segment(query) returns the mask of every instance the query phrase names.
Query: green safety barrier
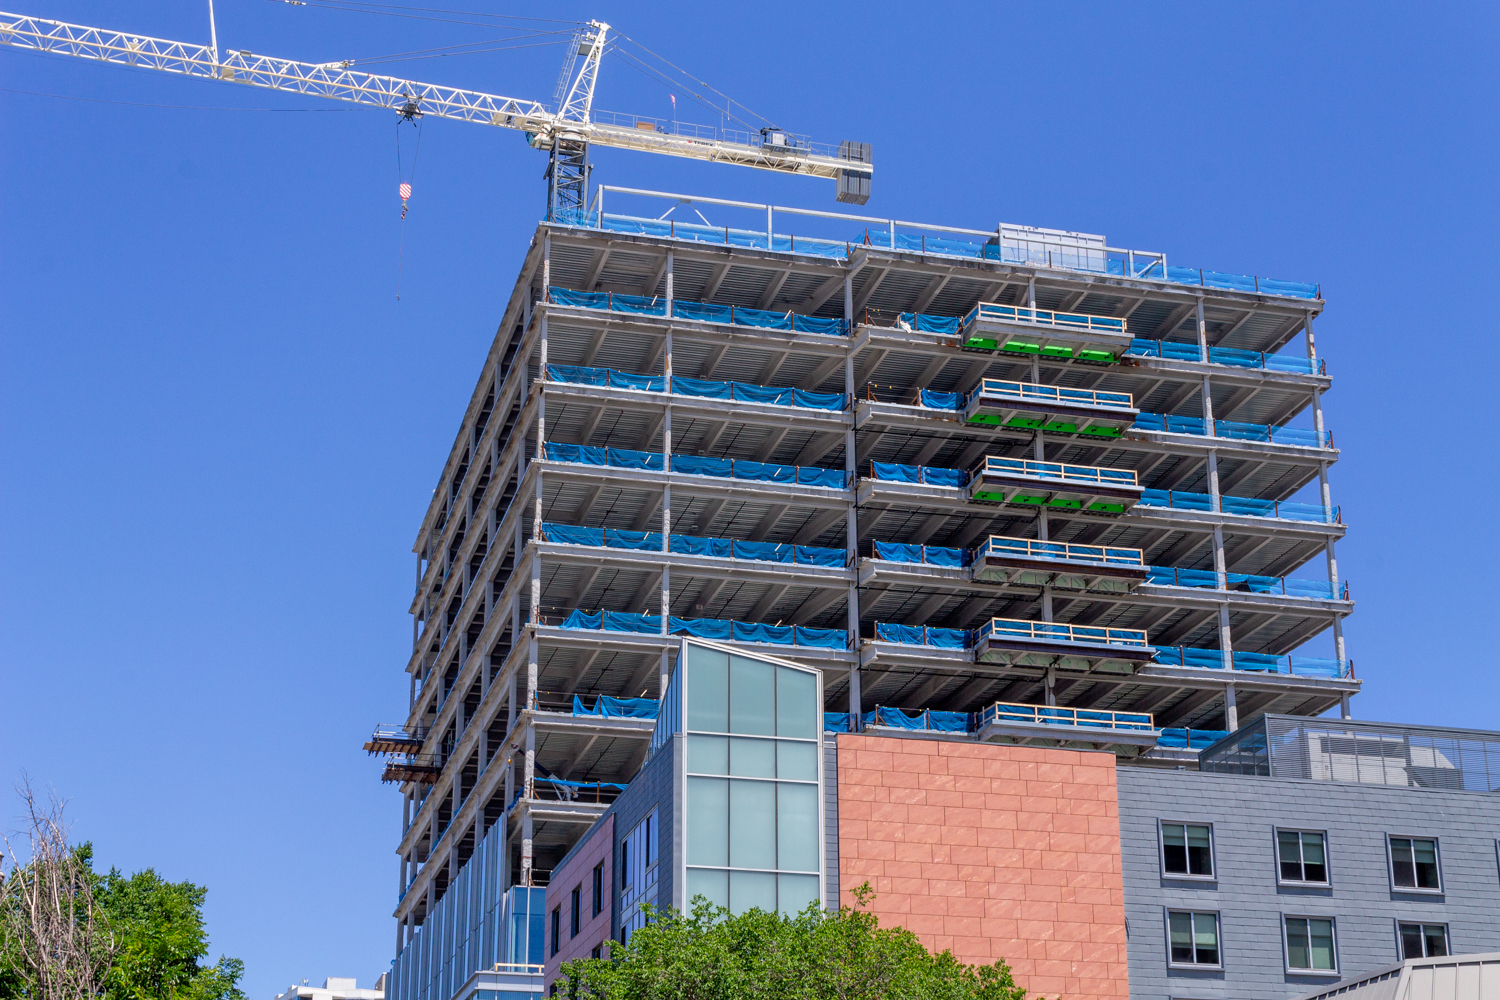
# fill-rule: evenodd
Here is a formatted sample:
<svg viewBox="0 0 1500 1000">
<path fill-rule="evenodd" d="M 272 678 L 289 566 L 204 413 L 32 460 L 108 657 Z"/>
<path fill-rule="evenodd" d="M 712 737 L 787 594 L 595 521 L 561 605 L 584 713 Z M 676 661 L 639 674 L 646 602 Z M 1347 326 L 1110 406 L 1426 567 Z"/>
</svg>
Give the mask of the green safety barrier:
<svg viewBox="0 0 1500 1000">
<path fill-rule="evenodd" d="M 1041 348 L 1038 344 L 1015 341 L 1009 341 L 1003 346 L 1002 350 L 1013 353 L 1036 354 L 1041 354 Z"/>
<path fill-rule="evenodd" d="M 962 345 L 966 348 L 980 350 L 995 350 L 998 346 L 998 341 L 992 338 L 971 337 Z"/>
</svg>

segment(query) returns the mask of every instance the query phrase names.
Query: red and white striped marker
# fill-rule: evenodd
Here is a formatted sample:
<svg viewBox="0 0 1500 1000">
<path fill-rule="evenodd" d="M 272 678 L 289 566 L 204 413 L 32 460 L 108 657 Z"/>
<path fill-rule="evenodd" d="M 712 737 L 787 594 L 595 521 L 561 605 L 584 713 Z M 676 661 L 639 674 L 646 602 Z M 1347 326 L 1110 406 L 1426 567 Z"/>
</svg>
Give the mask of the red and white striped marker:
<svg viewBox="0 0 1500 1000">
<path fill-rule="evenodd" d="M 400 198 L 404 201 L 409 199 L 412 192 L 411 185 L 408 183 L 401 183 L 399 187 Z"/>
</svg>

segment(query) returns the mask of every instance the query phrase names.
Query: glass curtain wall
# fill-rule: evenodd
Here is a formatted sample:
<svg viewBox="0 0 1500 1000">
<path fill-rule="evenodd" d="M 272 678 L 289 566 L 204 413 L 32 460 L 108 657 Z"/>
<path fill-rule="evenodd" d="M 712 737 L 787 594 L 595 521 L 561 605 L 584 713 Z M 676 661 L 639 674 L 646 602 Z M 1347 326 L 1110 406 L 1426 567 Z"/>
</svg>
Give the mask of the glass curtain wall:
<svg viewBox="0 0 1500 1000">
<path fill-rule="evenodd" d="M 686 759 L 685 845 L 686 901 L 701 896 L 738 914 L 753 908 L 792 914 L 821 899 L 822 810 L 819 726 L 822 708 L 819 672 L 691 643 L 686 645 L 684 688 Z"/>
</svg>

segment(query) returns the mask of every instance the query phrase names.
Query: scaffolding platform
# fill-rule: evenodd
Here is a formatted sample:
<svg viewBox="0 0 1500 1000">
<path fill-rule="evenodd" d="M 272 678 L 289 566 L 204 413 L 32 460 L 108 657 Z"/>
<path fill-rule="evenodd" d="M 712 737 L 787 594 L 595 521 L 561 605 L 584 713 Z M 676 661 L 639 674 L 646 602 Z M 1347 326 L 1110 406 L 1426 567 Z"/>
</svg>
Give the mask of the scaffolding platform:
<svg viewBox="0 0 1500 1000">
<path fill-rule="evenodd" d="M 1128 674 L 1139 664 L 1150 662 L 1155 651 L 1147 642 L 1145 630 L 1105 628 L 1036 621 L 995 618 L 976 631 L 974 643 L 974 657 L 979 661 L 1011 665 L 1054 666 L 1063 669 Z"/>
<path fill-rule="evenodd" d="M 1074 435 L 1107 441 L 1120 437 L 1134 422 L 1138 414 L 1130 394 L 1061 387 L 986 377 L 970 395 L 962 412 L 965 422 L 1062 435 Z"/>
<path fill-rule="evenodd" d="M 1111 364 L 1132 345 L 1126 319 L 1033 308 L 981 301 L 964 317 L 960 335 L 965 351 L 984 351 L 1080 360 L 1088 363 Z"/>
<path fill-rule="evenodd" d="M 1058 587 L 1073 590 L 1106 590 L 1126 593 L 1147 580 L 1148 572 L 1141 549 L 1095 545 L 1087 545 L 1000 536 L 992 536 L 975 550 L 972 563 L 972 578 L 976 581 Z"/>
<path fill-rule="evenodd" d="M 971 499 L 987 503 L 1004 503 L 1083 510 L 1104 514 L 1122 514 L 1139 500 L 1142 492 L 1134 470 L 1118 469 L 988 456 L 974 471 L 968 489 Z"/>
<path fill-rule="evenodd" d="M 1123 757 L 1134 757 L 1154 747 L 1161 736 L 1150 713 L 1082 709 L 1069 707 L 1005 703 L 994 703 L 976 713 L 975 734 L 979 741 L 1012 745 L 1050 746 L 1075 749 L 1110 750 Z"/>
</svg>

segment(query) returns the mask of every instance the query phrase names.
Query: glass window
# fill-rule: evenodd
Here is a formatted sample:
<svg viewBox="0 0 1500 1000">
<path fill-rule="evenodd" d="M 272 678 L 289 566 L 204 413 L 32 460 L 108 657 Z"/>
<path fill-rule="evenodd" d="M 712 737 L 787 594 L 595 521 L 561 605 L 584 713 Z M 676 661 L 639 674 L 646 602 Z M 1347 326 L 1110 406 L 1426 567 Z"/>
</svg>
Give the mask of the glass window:
<svg viewBox="0 0 1500 1000">
<path fill-rule="evenodd" d="M 695 897 L 702 896 L 714 905 L 728 907 L 729 903 L 729 872 L 722 870 L 695 868 L 688 868 L 687 873 L 687 898 L 690 904 Z"/>
<path fill-rule="evenodd" d="M 1292 882 L 1326 884 L 1328 880 L 1325 835 L 1319 832 L 1281 830 L 1277 832 L 1279 875 L 1282 882 Z"/>
<path fill-rule="evenodd" d="M 570 892 L 570 931 L 569 936 L 570 940 L 578 935 L 581 928 L 581 901 L 582 887 L 581 883 Z"/>
<path fill-rule="evenodd" d="M 1288 968 L 1293 971 L 1336 972 L 1334 936 L 1334 923 L 1331 918 L 1285 917 L 1285 925 Z"/>
<path fill-rule="evenodd" d="M 776 869 L 776 784 L 771 782 L 735 780 L 729 782 L 729 866 L 735 868 L 764 869 Z M 733 907 L 733 887 L 731 886 L 731 906 Z"/>
<path fill-rule="evenodd" d="M 776 740 L 734 737 L 730 741 L 730 768 L 728 773 L 735 776 L 770 778 L 776 777 Z"/>
<path fill-rule="evenodd" d="M 630 845 L 629 839 L 621 842 L 621 886 L 622 890 L 628 889 L 631 884 Z"/>
<path fill-rule="evenodd" d="M 592 916 L 596 917 L 601 914 L 603 907 L 604 882 L 603 877 L 603 861 L 593 868 L 592 877 Z"/>
<path fill-rule="evenodd" d="M 689 645 L 689 676 L 687 704 L 687 729 L 721 733 L 728 731 L 728 654 L 696 645 Z"/>
<path fill-rule="evenodd" d="M 777 796 L 777 868 L 784 871 L 818 872 L 818 857 L 820 840 L 818 828 L 817 785 L 780 783 L 776 786 Z"/>
<path fill-rule="evenodd" d="M 781 874 L 777 876 L 778 888 L 778 906 L 782 913 L 797 914 L 811 902 L 819 901 L 819 881 L 816 875 Z"/>
<path fill-rule="evenodd" d="M 1212 877 L 1211 827 L 1206 825 L 1175 823 L 1162 823 L 1163 870 L 1166 874 L 1193 877 Z"/>
<path fill-rule="evenodd" d="M 1210 912 L 1169 911 L 1168 918 L 1170 949 L 1170 964 L 1177 965 L 1212 966 L 1220 965 L 1217 914 Z"/>
<path fill-rule="evenodd" d="M 816 739 L 818 735 L 818 711 L 815 674 L 786 667 L 777 667 L 776 717 L 777 735 L 793 738 Z"/>
<path fill-rule="evenodd" d="M 776 891 L 777 885 L 777 877 L 774 873 L 762 872 L 730 871 L 729 876 L 729 908 L 733 914 L 744 913 L 754 907 L 774 913 L 777 909 Z"/>
<path fill-rule="evenodd" d="M 1448 955 L 1447 926 L 1443 924 L 1431 924 L 1400 922 L 1398 926 L 1402 959 L 1441 957 Z"/>
<path fill-rule="evenodd" d="M 692 734 L 687 737 L 687 768 L 690 773 L 713 775 L 729 775 L 729 737 Z"/>
<path fill-rule="evenodd" d="M 1436 839 L 1390 837 L 1390 846 L 1393 883 L 1395 887 L 1426 891 L 1440 891 L 1437 843 Z"/>
<path fill-rule="evenodd" d="M 777 740 L 777 777 L 783 779 L 813 781 L 817 781 L 818 749 L 817 744 L 782 740 Z"/>
<path fill-rule="evenodd" d="M 729 862 L 729 780 L 721 778 L 689 777 L 687 781 L 686 822 L 686 857 L 688 865 L 726 866 Z"/>
<path fill-rule="evenodd" d="M 561 927 L 561 907 L 553 908 L 551 915 L 551 947 L 550 952 L 552 956 L 556 956 L 559 952 L 560 947 Z"/>
<path fill-rule="evenodd" d="M 737 734 L 775 736 L 774 688 L 775 682 L 775 668 L 773 664 L 732 654 L 730 658 L 729 711 L 729 731 Z"/>
</svg>

